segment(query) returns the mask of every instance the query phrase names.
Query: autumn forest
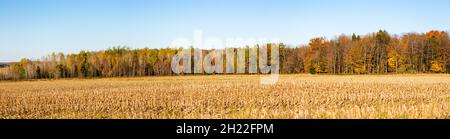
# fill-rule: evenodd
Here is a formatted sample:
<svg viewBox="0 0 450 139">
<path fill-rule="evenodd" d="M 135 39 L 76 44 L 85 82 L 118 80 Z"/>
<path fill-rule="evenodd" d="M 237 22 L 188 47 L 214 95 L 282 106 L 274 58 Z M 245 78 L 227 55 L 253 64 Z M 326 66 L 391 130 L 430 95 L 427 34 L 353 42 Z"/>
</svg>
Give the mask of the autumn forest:
<svg viewBox="0 0 450 139">
<path fill-rule="evenodd" d="M 389 34 L 387 31 L 382 30 L 364 35 L 341 35 L 332 39 L 327 39 L 323 37 L 315 38 L 311 39 L 309 44 L 293 47 L 280 44 L 280 73 L 285 74 L 300 73 L 323 74 L 370 74 L 413 73 L 450 73 L 450 67 L 449 63 L 450 57 L 449 49 L 450 45 L 448 32 L 434 30 L 424 33 L 407 33 L 400 35 Z M 38 79 L 65 78 L 119 77 L 151 76 L 158 75 L 173 75 L 170 65 L 172 58 L 179 50 L 170 48 L 154 49 L 149 48 L 133 49 L 121 46 L 99 51 L 82 51 L 77 54 L 72 54 L 54 53 L 41 59 L 37 60 L 28 59 L 24 58 L 19 62 L 8 63 L 5 67 L 0 68 L 0 80 Z M 248 65 L 248 51 L 249 47 L 265 47 L 265 46 L 246 46 L 246 61 Z M 209 50 L 202 50 L 207 53 Z"/>
</svg>

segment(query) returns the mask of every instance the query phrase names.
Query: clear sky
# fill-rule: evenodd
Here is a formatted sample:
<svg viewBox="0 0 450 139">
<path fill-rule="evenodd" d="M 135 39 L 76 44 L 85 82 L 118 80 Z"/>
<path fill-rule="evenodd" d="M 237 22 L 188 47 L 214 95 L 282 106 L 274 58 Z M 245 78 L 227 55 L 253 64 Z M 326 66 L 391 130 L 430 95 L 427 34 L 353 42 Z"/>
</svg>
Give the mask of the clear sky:
<svg viewBox="0 0 450 139">
<path fill-rule="evenodd" d="M 329 38 L 342 34 L 366 34 L 380 29 L 384 29 L 391 33 L 399 34 L 413 31 L 423 32 L 435 29 L 448 31 L 450 24 L 450 1 L 446 0 L 166 0 L 0 0 L 0 62 L 18 61 L 22 57 L 36 59 L 54 52 L 72 53 L 82 50 L 99 50 L 108 48 L 113 46 L 124 45 L 134 48 L 141 48 L 145 47 L 156 48 L 167 47 L 171 41 L 179 37 L 192 38 L 194 30 L 202 30 L 204 37 L 235 38 L 277 38 L 291 45 L 306 44 L 310 38 L 323 36 Z"/>
</svg>

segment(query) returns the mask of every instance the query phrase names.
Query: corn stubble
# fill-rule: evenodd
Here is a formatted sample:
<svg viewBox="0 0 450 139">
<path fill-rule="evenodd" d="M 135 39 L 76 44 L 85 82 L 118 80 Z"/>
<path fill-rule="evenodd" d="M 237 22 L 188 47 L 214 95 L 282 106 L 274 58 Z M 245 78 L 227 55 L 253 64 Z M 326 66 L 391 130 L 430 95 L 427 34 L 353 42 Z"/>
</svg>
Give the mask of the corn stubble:
<svg viewBox="0 0 450 139">
<path fill-rule="evenodd" d="M 260 85 L 260 75 L 229 75 L 156 77 L 126 78 L 84 79 L 45 80 L 14 82 L 0 82 L 0 118 L 140 118 L 256 118 L 450 118 L 450 75 L 356 75 L 281 75 L 277 85 Z"/>
</svg>

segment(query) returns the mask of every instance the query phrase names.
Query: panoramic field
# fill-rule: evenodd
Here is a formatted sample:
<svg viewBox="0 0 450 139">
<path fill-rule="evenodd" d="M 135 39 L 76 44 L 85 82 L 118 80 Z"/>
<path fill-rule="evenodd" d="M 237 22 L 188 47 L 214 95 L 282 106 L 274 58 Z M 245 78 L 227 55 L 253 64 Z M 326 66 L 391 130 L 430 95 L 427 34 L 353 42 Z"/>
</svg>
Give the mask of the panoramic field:
<svg viewBox="0 0 450 139">
<path fill-rule="evenodd" d="M 279 81 L 276 85 L 260 85 L 260 75 L 224 75 L 202 76 L 176 76 L 154 77 L 128 78 L 79 79 L 19 81 L 0 81 L 0 118 L 450 118 L 450 75 L 445 74 L 439 75 L 312 75 L 300 74 L 298 75 L 281 75 Z"/>
</svg>

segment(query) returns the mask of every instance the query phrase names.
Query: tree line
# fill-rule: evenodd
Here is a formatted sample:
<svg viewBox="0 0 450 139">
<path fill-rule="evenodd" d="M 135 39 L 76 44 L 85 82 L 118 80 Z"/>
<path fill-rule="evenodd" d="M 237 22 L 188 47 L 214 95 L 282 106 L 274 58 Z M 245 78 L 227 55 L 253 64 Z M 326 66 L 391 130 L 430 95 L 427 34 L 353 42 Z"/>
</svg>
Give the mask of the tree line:
<svg viewBox="0 0 450 139">
<path fill-rule="evenodd" d="M 295 47 L 290 47 L 280 43 L 280 73 L 288 74 L 293 73 L 330 74 L 377 74 L 400 73 L 450 73 L 449 56 L 450 39 L 448 32 L 432 30 L 426 33 L 407 33 L 400 36 L 390 34 L 383 30 L 365 35 L 341 35 L 333 39 L 328 40 L 323 37 L 314 38 L 310 40 L 309 44 Z M 148 48 L 138 49 L 132 49 L 119 46 L 100 51 L 81 51 L 77 54 L 72 54 L 54 53 L 39 60 L 22 59 L 20 62 L 10 63 L 5 67 L 0 68 L 0 80 L 7 80 L 34 79 L 71 78 L 110 77 L 130 77 L 141 76 L 174 75 L 170 67 L 172 58 L 182 49 L 165 48 L 161 49 L 152 49 Z M 246 65 L 248 65 L 248 55 L 250 47 L 246 46 Z M 270 47 L 270 43 L 264 46 L 255 45 L 251 47 Z M 205 55 L 213 50 L 202 50 Z"/>
</svg>

